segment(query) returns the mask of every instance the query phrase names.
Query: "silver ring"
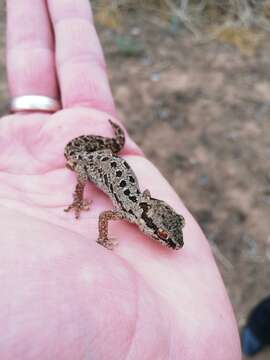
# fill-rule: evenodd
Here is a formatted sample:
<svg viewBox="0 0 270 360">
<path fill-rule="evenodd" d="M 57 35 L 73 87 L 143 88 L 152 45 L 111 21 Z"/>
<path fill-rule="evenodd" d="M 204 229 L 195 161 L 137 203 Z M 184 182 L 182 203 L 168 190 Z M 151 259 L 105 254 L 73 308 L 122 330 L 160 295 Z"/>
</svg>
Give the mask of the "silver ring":
<svg viewBox="0 0 270 360">
<path fill-rule="evenodd" d="M 14 97 L 10 102 L 10 108 L 12 112 L 27 111 L 34 111 L 51 112 L 55 112 L 61 109 L 61 105 L 59 101 L 55 99 L 46 96 L 36 95 L 26 95 L 22 96 Z"/>
</svg>

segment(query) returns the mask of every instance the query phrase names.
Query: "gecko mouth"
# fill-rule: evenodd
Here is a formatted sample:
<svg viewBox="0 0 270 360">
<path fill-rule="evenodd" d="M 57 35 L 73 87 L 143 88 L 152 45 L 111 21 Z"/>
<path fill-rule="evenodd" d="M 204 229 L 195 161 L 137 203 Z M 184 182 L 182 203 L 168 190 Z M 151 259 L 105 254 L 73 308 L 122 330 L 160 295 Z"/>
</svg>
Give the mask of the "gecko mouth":
<svg viewBox="0 0 270 360">
<path fill-rule="evenodd" d="M 176 249 L 174 250 L 181 248 L 179 247 L 183 247 L 181 245 L 175 242 L 170 239 L 169 239 L 167 243 L 167 246 L 173 249 Z"/>
<path fill-rule="evenodd" d="M 173 241 L 175 240 L 169 239 L 167 241 L 167 246 L 173 249 L 177 250 L 183 247 L 184 243 L 182 237 L 179 242 Z"/>
</svg>

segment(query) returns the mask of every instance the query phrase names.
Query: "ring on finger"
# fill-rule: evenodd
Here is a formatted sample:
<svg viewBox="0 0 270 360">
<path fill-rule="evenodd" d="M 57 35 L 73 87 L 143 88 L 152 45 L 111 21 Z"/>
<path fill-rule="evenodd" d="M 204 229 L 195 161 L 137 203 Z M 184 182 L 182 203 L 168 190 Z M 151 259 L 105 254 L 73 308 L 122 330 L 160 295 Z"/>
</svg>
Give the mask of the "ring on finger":
<svg viewBox="0 0 270 360">
<path fill-rule="evenodd" d="M 39 95 L 22 95 L 24 96 L 19 96 L 12 98 L 10 102 L 10 106 L 11 112 L 30 111 L 35 111 L 48 112 L 53 113 L 61 109 L 61 105 L 60 101 L 50 97 Z"/>
</svg>

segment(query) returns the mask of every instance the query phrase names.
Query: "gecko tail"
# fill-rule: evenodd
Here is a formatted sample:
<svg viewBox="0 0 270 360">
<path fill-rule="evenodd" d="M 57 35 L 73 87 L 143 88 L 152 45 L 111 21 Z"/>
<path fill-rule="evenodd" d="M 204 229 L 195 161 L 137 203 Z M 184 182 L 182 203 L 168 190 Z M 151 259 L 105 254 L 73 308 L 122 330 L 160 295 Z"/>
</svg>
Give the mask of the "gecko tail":
<svg viewBox="0 0 270 360">
<path fill-rule="evenodd" d="M 123 130 L 120 126 L 109 119 L 110 120 L 108 120 L 112 127 L 114 132 L 114 138 L 110 139 L 110 147 L 113 153 L 115 154 L 121 151 L 124 146 L 125 142 L 125 134 Z"/>
<path fill-rule="evenodd" d="M 84 152 L 90 153 L 99 150 L 110 149 L 114 155 L 121 151 L 124 146 L 125 142 L 125 134 L 122 128 L 117 124 L 110 120 L 109 120 L 114 132 L 114 138 L 106 138 L 102 136 L 90 135 L 82 135 L 75 138 L 70 141 L 65 147 L 64 153 L 66 160 L 73 156 L 77 156 L 79 153 Z"/>
</svg>

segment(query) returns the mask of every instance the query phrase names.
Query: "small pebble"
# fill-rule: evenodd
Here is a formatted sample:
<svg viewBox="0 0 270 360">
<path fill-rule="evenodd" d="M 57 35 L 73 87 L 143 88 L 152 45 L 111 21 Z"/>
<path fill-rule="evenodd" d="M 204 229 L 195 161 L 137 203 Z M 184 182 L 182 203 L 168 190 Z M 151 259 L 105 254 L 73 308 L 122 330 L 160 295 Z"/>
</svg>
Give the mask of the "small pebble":
<svg viewBox="0 0 270 360">
<path fill-rule="evenodd" d="M 141 34 L 141 29 L 138 27 L 133 27 L 130 32 L 132 34 L 130 35 L 137 36 Z"/>
</svg>

